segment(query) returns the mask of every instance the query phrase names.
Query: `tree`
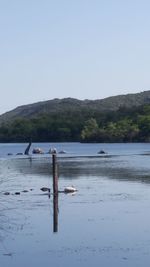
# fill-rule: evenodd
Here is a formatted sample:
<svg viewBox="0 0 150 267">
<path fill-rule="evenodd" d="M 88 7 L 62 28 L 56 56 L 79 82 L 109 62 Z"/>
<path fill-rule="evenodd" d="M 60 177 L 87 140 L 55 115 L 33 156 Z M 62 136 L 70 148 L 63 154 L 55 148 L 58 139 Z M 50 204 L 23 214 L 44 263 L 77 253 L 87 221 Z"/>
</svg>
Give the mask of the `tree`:
<svg viewBox="0 0 150 267">
<path fill-rule="evenodd" d="M 97 119 L 91 118 L 90 119 L 86 121 L 85 125 L 81 133 L 81 139 L 83 142 L 86 141 L 97 141 L 98 133 L 99 131 L 99 127 L 96 120 Z"/>
</svg>

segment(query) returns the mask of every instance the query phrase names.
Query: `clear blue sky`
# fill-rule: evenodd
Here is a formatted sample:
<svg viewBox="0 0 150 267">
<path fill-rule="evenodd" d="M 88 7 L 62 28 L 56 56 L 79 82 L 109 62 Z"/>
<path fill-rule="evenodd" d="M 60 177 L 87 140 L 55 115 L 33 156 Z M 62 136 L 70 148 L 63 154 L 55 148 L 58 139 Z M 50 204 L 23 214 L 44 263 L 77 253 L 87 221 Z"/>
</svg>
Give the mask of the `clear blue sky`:
<svg viewBox="0 0 150 267">
<path fill-rule="evenodd" d="M 1 94 L 0 113 L 10 110 L 20 105 L 56 98 L 72 97 L 82 99 L 99 99 L 113 95 L 139 92 L 150 89 L 150 1 L 146 0 L 127 0 L 125 1 L 117 0 L 29 0 L 0 0 L 0 90 Z"/>
</svg>

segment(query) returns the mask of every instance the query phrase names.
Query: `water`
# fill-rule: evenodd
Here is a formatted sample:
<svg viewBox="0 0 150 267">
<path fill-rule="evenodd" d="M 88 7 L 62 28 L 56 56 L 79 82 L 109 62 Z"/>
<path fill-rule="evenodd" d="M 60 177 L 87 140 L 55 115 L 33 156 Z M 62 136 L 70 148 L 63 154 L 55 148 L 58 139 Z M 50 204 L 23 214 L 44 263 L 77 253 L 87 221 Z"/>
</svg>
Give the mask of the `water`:
<svg viewBox="0 0 150 267">
<path fill-rule="evenodd" d="M 59 189 L 63 190 L 65 186 L 74 185 L 79 191 L 75 194 L 67 194 L 60 193 L 58 199 L 53 199 L 53 196 L 44 193 L 39 189 L 44 186 L 52 188 L 51 156 L 48 154 L 27 156 L 15 155 L 19 152 L 23 152 L 26 148 L 26 144 L 0 144 L 0 151 L 0 258 L 1 266 L 6 267 L 18 267 L 35 266 L 40 267 L 46 264 L 52 266 L 76 266 L 80 267 L 101 266 L 145 266 L 149 266 L 150 256 L 150 166 L 149 162 L 150 158 L 150 144 L 90 144 L 68 143 L 57 143 L 53 144 L 44 143 L 40 144 L 33 144 L 31 149 L 39 145 L 46 153 L 51 146 L 68 152 L 64 155 L 58 154 L 59 174 Z M 104 155 L 96 154 L 102 148 L 108 153 Z M 11 195 L 4 195 L 7 191 Z M 7 153 L 12 153 L 12 156 L 8 156 Z M 20 195 L 16 195 L 15 192 L 20 192 Z"/>
</svg>

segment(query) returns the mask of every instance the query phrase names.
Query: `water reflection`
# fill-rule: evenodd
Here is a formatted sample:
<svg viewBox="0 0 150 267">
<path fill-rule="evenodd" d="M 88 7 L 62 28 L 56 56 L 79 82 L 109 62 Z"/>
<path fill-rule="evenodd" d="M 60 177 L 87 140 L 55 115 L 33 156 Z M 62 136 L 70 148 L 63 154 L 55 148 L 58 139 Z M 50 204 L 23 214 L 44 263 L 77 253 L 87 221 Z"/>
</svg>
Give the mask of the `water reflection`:
<svg viewBox="0 0 150 267">
<path fill-rule="evenodd" d="M 65 186 L 71 179 L 71 184 L 77 183 L 79 193 L 73 197 L 62 194 L 52 195 L 50 199 L 45 193 L 41 193 L 40 188 L 52 184 L 52 167 L 50 158 L 31 158 L 7 160 L 0 165 L 1 190 L 0 199 L 1 204 L 0 219 L 0 253 L 1 265 L 14 267 L 19 266 L 34 266 L 49 265 L 50 261 L 53 266 L 68 266 L 71 261 L 72 266 L 87 267 L 93 265 L 98 267 L 100 262 L 102 266 L 138 266 L 136 259 L 140 260 L 140 265 L 142 267 L 143 257 L 149 259 L 149 238 L 150 234 L 149 225 L 150 220 L 148 212 L 150 200 L 150 187 L 144 184 L 137 183 L 129 183 L 126 181 L 138 181 L 146 183 L 150 181 L 150 174 L 148 162 L 148 157 L 140 156 L 136 157 L 86 158 L 72 158 L 65 159 L 59 158 L 59 186 Z M 6 196 L 2 193 L 6 190 L 11 192 L 10 196 Z M 13 194 L 18 189 L 21 193 L 20 197 Z M 29 189 L 33 187 L 33 191 L 23 192 L 25 188 Z M 4 251 L 2 243 L 5 243 L 8 249 Z M 120 183 L 119 180 L 127 180 Z M 58 215 L 59 207 L 61 212 Z M 3 204 L 6 208 L 1 208 Z"/>
<path fill-rule="evenodd" d="M 140 155 L 127 155 L 129 156 L 119 157 L 113 156 L 108 158 L 104 157 L 86 157 L 64 158 L 58 158 L 58 166 L 59 166 L 58 170 L 60 178 L 71 180 L 72 179 L 77 179 L 84 175 L 89 176 L 94 176 L 105 177 L 111 179 L 134 181 L 145 183 L 150 183 L 150 169 L 149 160 L 148 156 Z M 21 173 L 25 175 L 27 174 L 43 176 L 48 177 L 52 177 L 52 167 L 50 158 L 28 158 L 24 159 L 13 159 L 11 163 L 12 168 L 16 169 L 16 171 Z"/>
<path fill-rule="evenodd" d="M 53 194 L 53 231 L 54 233 L 58 232 L 58 192 L 57 194 Z"/>
</svg>

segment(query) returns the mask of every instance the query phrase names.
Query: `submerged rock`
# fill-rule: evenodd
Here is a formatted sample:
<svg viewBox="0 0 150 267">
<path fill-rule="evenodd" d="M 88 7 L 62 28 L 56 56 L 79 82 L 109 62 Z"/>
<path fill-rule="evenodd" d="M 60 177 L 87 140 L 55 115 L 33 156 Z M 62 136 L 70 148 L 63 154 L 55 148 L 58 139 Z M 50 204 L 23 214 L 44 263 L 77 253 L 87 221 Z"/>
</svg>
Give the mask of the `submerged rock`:
<svg viewBox="0 0 150 267">
<path fill-rule="evenodd" d="M 107 153 L 103 150 L 101 150 L 97 153 L 100 154 L 105 154 Z"/>
<path fill-rule="evenodd" d="M 32 152 L 34 154 L 44 154 L 44 151 L 40 148 L 34 148 Z"/>
<path fill-rule="evenodd" d="M 10 195 L 10 192 L 4 192 L 4 195 Z"/>
<path fill-rule="evenodd" d="M 57 149 L 55 148 L 50 148 L 49 153 L 50 154 L 56 154 L 57 153 Z"/>
<path fill-rule="evenodd" d="M 64 150 L 62 150 L 57 153 L 61 154 L 65 154 L 68 153 Z"/>
<path fill-rule="evenodd" d="M 67 193 L 73 193 L 77 191 L 77 189 L 73 186 L 67 186 L 69 187 L 65 187 L 64 192 Z"/>
<path fill-rule="evenodd" d="M 50 188 L 44 187 L 43 187 L 39 189 L 42 191 L 45 192 L 50 192 Z"/>
</svg>

